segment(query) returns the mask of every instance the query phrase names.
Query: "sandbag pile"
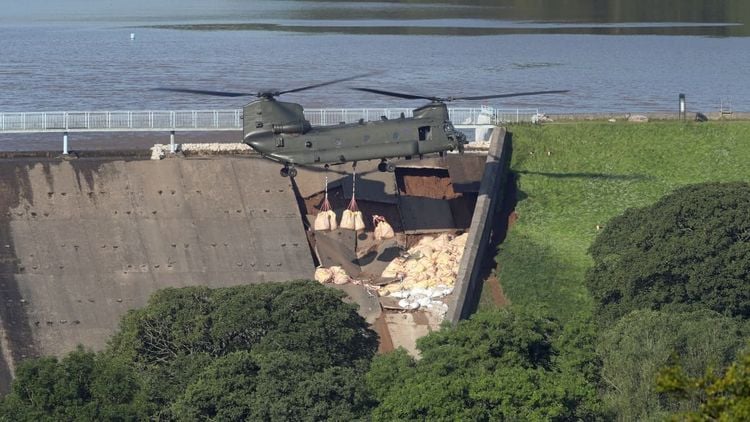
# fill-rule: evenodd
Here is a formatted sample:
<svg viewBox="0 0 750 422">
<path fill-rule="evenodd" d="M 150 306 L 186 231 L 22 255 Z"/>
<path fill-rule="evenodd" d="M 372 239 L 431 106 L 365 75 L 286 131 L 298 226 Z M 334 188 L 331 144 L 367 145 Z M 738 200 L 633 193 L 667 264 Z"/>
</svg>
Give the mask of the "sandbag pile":
<svg viewBox="0 0 750 422">
<path fill-rule="evenodd" d="M 339 266 L 333 266 L 329 268 L 320 267 L 316 268 L 315 274 L 314 276 L 315 280 L 322 284 L 332 283 L 338 285 L 342 285 L 347 283 L 351 281 L 351 279 L 346 273 L 344 269 Z"/>
<path fill-rule="evenodd" d="M 251 150 L 248 144 L 240 143 L 184 143 L 182 144 L 175 144 L 175 151 L 204 153 L 225 152 L 229 153 L 234 152 L 246 152 Z M 170 150 L 170 144 L 154 144 L 154 146 L 150 148 L 152 160 L 162 160 Z"/>
<path fill-rule="evenodd" d="M 398 305 L 406 309 L 415 309 L 419 307 L 434 308 L 442 314 L 447 309 L 442 302 L 434 300 L 452 293 L 454 287 L 460 261 L 469 235 L 465 233 L 461 236 L 453 237 L 447 234 L 442 234 L 436 238 L 430 237 L 425 237 L 415 246 L 408 250 L 407 257 L 400 257 L 393 260 L 382 273 L 383 278 L 398 278 L 399 280 L 382 287 L 379 292 L 381 296 L 389 296 L 401 299 Z"/>
<path fill-rule="evenodd" d="M 381 240 L 393 238 L 395 236 L 394 231 L 391 225 L 386 221 L 385 217 L 377 215 L 373 215 L 374 236 L 376 240 Z"/>
</svg>

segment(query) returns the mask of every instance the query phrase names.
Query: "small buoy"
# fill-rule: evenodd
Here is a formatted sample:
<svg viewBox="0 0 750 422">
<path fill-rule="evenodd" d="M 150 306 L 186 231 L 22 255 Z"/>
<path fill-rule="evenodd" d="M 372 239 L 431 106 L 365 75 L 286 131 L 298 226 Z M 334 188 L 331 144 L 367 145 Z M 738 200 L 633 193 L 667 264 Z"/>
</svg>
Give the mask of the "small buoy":
<svg viewBox="0 0 750 422">
<path fill-rule="evenodd" d="M 131 41 L 135 39 L 135 33 L 131 33 L 130 35 L 130 39 Z"/>
</svg>

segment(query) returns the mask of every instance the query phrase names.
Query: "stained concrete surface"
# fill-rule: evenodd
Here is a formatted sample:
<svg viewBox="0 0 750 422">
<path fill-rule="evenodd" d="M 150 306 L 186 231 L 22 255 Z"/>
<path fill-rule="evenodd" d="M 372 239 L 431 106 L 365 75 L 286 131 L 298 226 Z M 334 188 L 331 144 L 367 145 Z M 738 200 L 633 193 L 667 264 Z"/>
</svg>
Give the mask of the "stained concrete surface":
<svg viewBox="0 0 750 422">
<path fill-rule="evenodd" d="M 126 160 L 100 158 L 65 161 L 50 159 L 0 160 L 0 342 L 0 388 L 6 387 L 17 362 L 31 356 L 64 354 L 80 344 L 97 349 L 103 347 L 127 309 L 143 306 L 152 292 L 160 288 L 194 285 L 215 287 L 313 277 L 313 261 L 289 179 L 278 177 L 278 165 L 258 158 L 213 157 L 209 159 Z"/>
</svg>

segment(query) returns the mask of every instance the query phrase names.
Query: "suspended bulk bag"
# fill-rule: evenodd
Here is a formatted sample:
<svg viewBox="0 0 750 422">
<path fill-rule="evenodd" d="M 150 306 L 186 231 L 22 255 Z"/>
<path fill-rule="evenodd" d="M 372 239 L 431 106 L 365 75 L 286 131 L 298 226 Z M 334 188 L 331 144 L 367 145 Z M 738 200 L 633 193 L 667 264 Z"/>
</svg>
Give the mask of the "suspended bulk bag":
<svg viewBox="0 0 750 422">
<path fill-rule="evenodd" d="M 314 221 L 314 231 L 326 231 L 331 230 L 330 220 L 329 219 L 329 215 L 327 211 L 324 211 L 317 214 Z"/>
<path fill-rule="evenodd" d="M 321 231 L 336 230 L 337 227 L 336 222 L 336 216 L 331 207 L 328 197 L 328 179 L 326 175 L 325 186 L 325 194 L 323 202 L 320 207 L 321 211 L 316 217 L 314 223 L 314 227 L 315 231 Z"/>
<path fill-rule="evenodd" d="M 365 225 L 362 213 L 361 211 L 353 211 L 354 221 L 354 230 L 356 231 L 360 231 L 365 229 Z"/>
<path fill-rule="evenodd" d="M 354 214 L 351 210 L 347 209 L 346 208 L 343 212 L 340 225 L 340 228 L 344 229 L 353 230 L 354 230 L 355 227 Z"/>
<path fill-rule="evenodd" d="M 330 230 L 335 230 L 338 228 L 337 219 L 336 213 L 332 210 L 330 210 L 325 213 L 327 213 L 327 217 L 329 221 Z"/>
</svg>

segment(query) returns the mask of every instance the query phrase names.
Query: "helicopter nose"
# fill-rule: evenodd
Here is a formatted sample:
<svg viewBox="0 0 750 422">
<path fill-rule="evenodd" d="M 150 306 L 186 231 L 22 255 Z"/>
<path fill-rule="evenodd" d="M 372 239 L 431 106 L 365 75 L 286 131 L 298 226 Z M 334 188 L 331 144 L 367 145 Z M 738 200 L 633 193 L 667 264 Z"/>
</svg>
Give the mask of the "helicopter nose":
<svg viewBox="0 0 750 422">
<path fill-rule="evenodd" d="M 256 140 L 252 140 L 250 141 L 246 141 L 247 144 L 252 148 L 258 151 L 262 143 Z"/>
</svg>

